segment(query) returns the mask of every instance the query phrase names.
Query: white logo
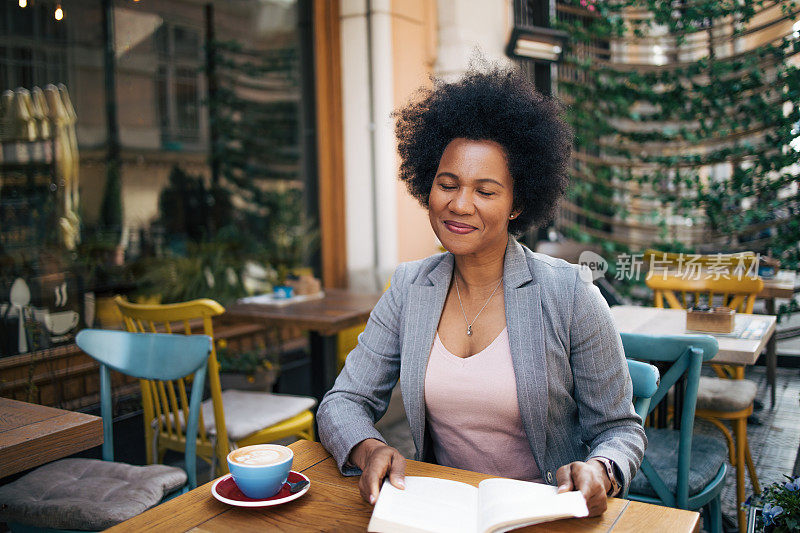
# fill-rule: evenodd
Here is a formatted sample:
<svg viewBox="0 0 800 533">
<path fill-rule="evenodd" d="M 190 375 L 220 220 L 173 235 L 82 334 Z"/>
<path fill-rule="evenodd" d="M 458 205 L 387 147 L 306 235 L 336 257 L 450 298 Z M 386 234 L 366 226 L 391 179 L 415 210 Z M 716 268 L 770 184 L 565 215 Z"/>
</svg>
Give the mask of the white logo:
<svg viewBox="0 0 800 533">
<path fill-rule="evenodd" d="M 603 277 L 608 268 L 608 264 L 604 258 L 597 254 L 589 250 L 585 250 L 580 254 L 579 259 L 580 270 L 579 275 L 583 281 L 590 282 Z"/>
</svg>

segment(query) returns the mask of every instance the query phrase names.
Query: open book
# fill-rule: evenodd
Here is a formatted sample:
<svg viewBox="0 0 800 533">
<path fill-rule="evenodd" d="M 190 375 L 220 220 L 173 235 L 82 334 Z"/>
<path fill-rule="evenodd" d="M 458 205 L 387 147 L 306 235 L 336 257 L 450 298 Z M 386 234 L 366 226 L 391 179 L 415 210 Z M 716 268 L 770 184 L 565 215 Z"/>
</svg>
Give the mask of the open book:
<svg viewBox="0 0 800 533">
<path fill-rule="evenodd" d="M 381 490 L 367 530 L 378 533 L 422 532 L 439 533 L 449 532 L 476 533 L 503 532 L 529 525 L 570 517 L 584 517 L 589 514 L 584 497 L 577 491 L 558 494 L 554 486 L 501 478 L 483 480 L 477 487 L 465 483 L 437 478 L 407 476 L 405 480 L 406 490 L 397 489 L 386 480 Z"/>
</svg>

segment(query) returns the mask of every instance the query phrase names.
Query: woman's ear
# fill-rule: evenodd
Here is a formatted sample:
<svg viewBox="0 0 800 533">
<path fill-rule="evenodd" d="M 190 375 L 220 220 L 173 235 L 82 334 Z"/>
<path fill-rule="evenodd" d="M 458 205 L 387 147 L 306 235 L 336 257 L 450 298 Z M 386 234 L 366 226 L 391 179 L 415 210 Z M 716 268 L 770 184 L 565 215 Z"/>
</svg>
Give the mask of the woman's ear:
<svg viewBox="0 0 800 533">
<path fill-rule="evenodd" d="M 519 215 L 521 211 L 516 209 L 512 211 L 509 217 L 509 219 L 514 219 L 519 216 Z"/>
</svg>

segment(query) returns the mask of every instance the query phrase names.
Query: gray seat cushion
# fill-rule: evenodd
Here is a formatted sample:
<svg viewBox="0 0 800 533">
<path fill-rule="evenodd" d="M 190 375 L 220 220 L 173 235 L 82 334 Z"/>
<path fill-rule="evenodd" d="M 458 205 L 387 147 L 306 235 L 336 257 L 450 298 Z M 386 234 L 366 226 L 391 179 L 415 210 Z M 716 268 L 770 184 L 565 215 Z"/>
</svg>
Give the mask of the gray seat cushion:
<svg viewBox="0 0 800 533">
<path fill-rule="evenodd" d="M 725 379 L 716 377 L 700 377 L 696 407 L 700 409 L 706 409 L 729 412 L 734 412 L 748 408 L 755 398 L 757 391 L 757 386 L 755 382 L 748 380 Z"/>
<path fill-rule="evenodd" d="M 0 521 L 14 522 L 46 528 L 86 530 L 103 530 L 139 514 L 160 502 L 165 495 L 184 485 L 188 479 L 186 473 L 178 468 L 161 465 L 138 466 L 92 459 L 64 459 L 43 466 L 15 481 L 0 488 Z"/>
<path fill-rule="evenodd" d="M 237 390 L 225 390 L 221 393 L 226 427 L 230 441 L 238 441 L 256 432 L 293 417 L 315 406 L 316 400 L 310 397 Z M 212 401 L 210 399 L 202 403 L 202 411 L 206 429 L 212 435 L 216 433 Z"/>
<path fill-rule="evenodd" d="M 720 438 L 695 433 L 692 440 L 689 479 L 689 496 L 695 495 L 702 491 L 718 473 L 727 456 L 727 446 Z M 680 432 L 675 430 L 646 428 L 645 432 L 648 438 L 648 443 L 645 456 L 672 493 L 677 491 L 677 476 L 679 441 Z M 639 470 L 633 480 L 629 491 L 632 496 L 638 494 L 657 497 L 656 493 L 643 473 Z"/>
</svg>

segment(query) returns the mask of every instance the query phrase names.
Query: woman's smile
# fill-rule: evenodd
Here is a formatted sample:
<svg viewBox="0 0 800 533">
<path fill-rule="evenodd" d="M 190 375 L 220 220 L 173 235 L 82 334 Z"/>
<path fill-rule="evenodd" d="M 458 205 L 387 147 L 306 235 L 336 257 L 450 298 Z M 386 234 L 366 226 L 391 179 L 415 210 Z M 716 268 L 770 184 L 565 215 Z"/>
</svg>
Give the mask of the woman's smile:
<svg viewBox="0 0 800 533">
<path fill-rule="evenodd" d="M 444 224 L 447 229 L 453 233 L 461 235 L 468 234 L 478 229 L 474 226 L 450 220 L 445 220 L 443 224 Z"/>
</svg>

